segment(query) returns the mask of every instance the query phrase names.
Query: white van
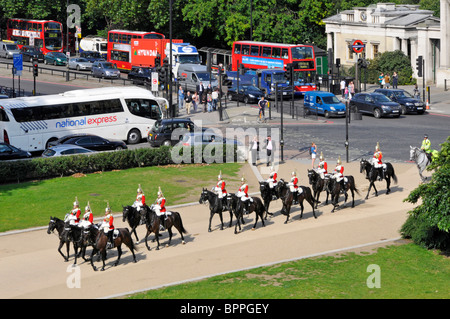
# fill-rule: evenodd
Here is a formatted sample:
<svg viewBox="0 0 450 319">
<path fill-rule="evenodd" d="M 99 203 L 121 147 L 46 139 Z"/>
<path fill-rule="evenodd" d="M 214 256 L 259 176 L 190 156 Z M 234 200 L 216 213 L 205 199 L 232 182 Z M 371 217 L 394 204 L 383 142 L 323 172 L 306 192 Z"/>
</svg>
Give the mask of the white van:
<svg viewBox="0 0 450 319">
<path fill-rule="evenodd" d="M 203 65 L 193 64 L 180 64 L 178 70 L 178 83 L 184 88 L 192 92 L 196 91 L 197 86 L 201 82 L 206 90 L 210 83 L 212 89 L 219 86 L 217 78 L 216 80 L 211 73 L 212 78 L 210 78 L 210 74 L 207 69 L 207 66 Z"/>
<path fill-rule="evenodd" d="M 21 53 L 17 45 L 14 41 L 9 41 L 5 40 L 0 42 L 0 57 L 3 57 L 8 59 L 12 59 L 14 54 L 19 54 Z"/>
</svg>

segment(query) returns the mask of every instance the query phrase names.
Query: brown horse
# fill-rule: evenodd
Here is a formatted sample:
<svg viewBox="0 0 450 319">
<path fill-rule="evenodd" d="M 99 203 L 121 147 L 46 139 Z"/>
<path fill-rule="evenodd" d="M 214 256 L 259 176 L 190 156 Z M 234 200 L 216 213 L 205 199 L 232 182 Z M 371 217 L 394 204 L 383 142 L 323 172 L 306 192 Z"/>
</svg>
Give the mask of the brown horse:
<svg viewBox="0 0 450 319">
<path fill-rule="evenodd" d="M 152 207 L 149 207 L 146 214 L 146 222 L 147 232 L 145 236 L 145 242 L 146 246 L 149 251 L 151 250 L 148 244 L 148 237 L 152 232 L 155 234 L 155 238 L 157 242 L 157 246 L 156 250 L 159 250 L 160 243 L 159 242 L 159 235 L 160 225 L 161 219 L 156 214 Z M 169 246 L 173 235 L 172 230 L 173 226 L 178 230 L 181 236 L 182 240 L 182 244 L 185 244 L 185 240 L 183 234 L 187 233 L 184 227 L 182 222 L 181 215 L 177 212 L 171 212 L 167 214 L 163 225 L 167 230 L 169 234 L 169 241 L 166 246 Z"/>
<path fill-rule="evenodd" d="M 286 183 L 281 178 L 277 186 L 277 192 L 282 200 L 282 206 L 281 213 L 287 217 L 284 223 L 286 224 L 288 222 L 290 215 L 290 210 L 292 205 L 294 201 L 294 193 L 290 191 L 290 190 Z M 304 209 L 303 202 L 305 199 L 311 205 L 313 212 L 314 218 L 317 218 L 315 211 L 315 201 L 313 197 L 312 192 L 310 188 L 305 186 L 299 186 L 302 190 L 301 194 L 297 194 L 297 202 L 301 208 L 301 213 L 300 220 L 303 216 L 303 211 Z"/>
<path fill-rule="evenodd" d="M 354 208 L 355 203 L 354 199 L 354 195 L 355 191 L 358 195 L 360 195 L 359 191 L 356 187 L 355 181 L 353 176 L 348 175 L 344 177 L 348 180 L 344 183 L 344 187 L 345 188 L 341 189 L 341 182 L 337 182 L 334 178 L 329 180 L 328 189 L 331 195 L 331 202 L 333 206 L 332 213 L 334 213 L 335 209 L 339 206 L 338 201 L 339 203 L 339 197 L 341 192 L 344 192 L 344 205 L 348 198 L 348 192 L 350 189 L 352 196 L 352 208 Z"/>
<path fill-rule="evenodd" d="M 84 234 L 83 236 L 92 236 L 92 238 L 95 238 L 92 252 L 90 257 L 92 268 L 96 271 L 97 269 L 93 262 L 93 257 L 97 252 L 101 253 L 103 265 L 101 270 L 104 271 L 105 267 L 106 253 L 108 241 L 109 241 L 107 236 L 102 230 L 98 230 L 95 226 L 90 226 L 90 232 L 86 235 Z M 118 228 L 118 235 L 114 239 L 114 247 L 117 248 L 118 253 L 118 257 L 113 266 L 117 266 L 120 260 L 122 253 L 122 249 L 121 247 L 123 243 L 131 250 L 133 257 L 134 262 L 137 262 L 134 250 L 138 251 L 136 246 L 135 246 L 131 237 L 131 234 L 128 228 Z"/>
</svg>

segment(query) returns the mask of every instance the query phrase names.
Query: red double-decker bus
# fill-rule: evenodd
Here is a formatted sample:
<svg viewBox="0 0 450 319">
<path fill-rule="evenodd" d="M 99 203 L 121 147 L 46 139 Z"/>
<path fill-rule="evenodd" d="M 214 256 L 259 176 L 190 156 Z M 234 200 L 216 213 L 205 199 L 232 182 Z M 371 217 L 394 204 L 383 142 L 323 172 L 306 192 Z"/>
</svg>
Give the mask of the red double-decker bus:
<svg viewBox="0 0 450 319">
<path fill-rule="evenodd" d="M 29 45 L 42 48 L 40 49 L 45 55 L 49 52 L 63 52 L 63 43 L 62 24 L 59 22 L 51 20 L 42 20 L 20 19 L 13 18 L 7 21 L 7 39 L 17 42 L 19 48 L 25 45 Z"/>
<path fill-rule="evenodd" d="M 316 70 L 316 64 L 314 50 L 312 45 L 271 43 L 267 42 L 243 41 L 237 41 L 233 43 L 232 52 L 232 70 L 237 71 L 238 65 L 242 64 L 245 68 L 252 69 L 281 68 L 285 70 L 287 64 L 294 64 L 294 82 L 295 90 L 303 94 L 307 91 L 315 90 L 315 84 L 310 83 L 315 76 Z"/>
<path fill-rule="evenodd" d="M 134 39 L 165 39 L 165 36 L 163 34 L 155 32 L 134 31 L 122 30 L 112 30 L 108 32 L 107 47 L 107 61 L 117 64 L 117 68 L 127 71 L 131 70 L 131 59 L 132 55 L 131 48 L 131 41 Z"/>
</svg>

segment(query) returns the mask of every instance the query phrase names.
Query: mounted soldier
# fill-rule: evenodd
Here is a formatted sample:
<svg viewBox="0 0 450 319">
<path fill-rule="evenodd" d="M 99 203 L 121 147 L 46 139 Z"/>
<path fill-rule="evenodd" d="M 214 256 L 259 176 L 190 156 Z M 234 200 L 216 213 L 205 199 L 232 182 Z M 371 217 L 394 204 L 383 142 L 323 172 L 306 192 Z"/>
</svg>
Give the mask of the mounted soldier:
<svg viewBox="0 0 450 319">
<path fill-rule="evenodd" d="M 152 205 L 152 208 L 160 219 L 160 228 L 162 231 L 166 229 L 164 227 L 165 221 L 165 219 L 167 219 L 165 203 L 166 203 L 166 200 L 164 196 L 160 187 L 157 194 L 157 198 L 155 204 Z"/>
<path fill-rule="evenodd" d="M 79 222 L 79 227 L 84 228 L 89 228 L 93 223 L 93 214 L 90 207 L 90 203 L 88 202 L 87 206 L 85 208 L 85 213 L 80 223 Z"/>
<path fill-rule="evenodd" d="M 294 203 L 294 204 L 298 204 L 298 194 L 302 193 L 303 190 L 298 186 L 298 179 L 294 170 L 291 174 L 291 178 L 289 183 L 286 185 L 290 187 L 290 191 L 293 193 L 294 199 L 293 197 Z"/>
<path fill-rule="evenodd" d="M 218 197 L 222 202 L 223 211 L 228 209 L 227 196 L 227 192 L 225 188 L 226 184 L 224 180 L 222 179 L 222 175 L 221 170 L 218 176 L 218 181 L 216 185 L 213 189 L 218 196 Z"/>
<path fill-rule="evenodd" d="M 325 179 L 325 176 L 328 174 L 327 169 L 327 163 L 324 158 L 323 153 L 322 151 L 319 158 L 320 161 L 317 168 L 316 167 L 316 172 L 319 174 L 322 179 Z"/>
<path fill-rule="evenodd" d="M 114 243 L 113 236 L 114 230 L 115 228 L 113 223 L 114 221 L 114 217 L 113 217 L 111 209 L 108 201 L 105 211 L 105 216 L 100 227 L 108 238 L 108 248 L 114 248 Z"/>
<path fill-rule="evenodd" d="M 248 214 L 248 208 L 249 202 L 253 202 L 253 200 L 248 194 L 248 185 L 244 177 L 242 177 L 241 180 L 241 186 L 240 186 L 236 195 L 242 201 L 244 205 L 244 213 Z"/>
<path fill-rule="evenodd" d="M 277 179 L 277 172 L 275 171 L 273 166 L 271 166 L 271 172 L 268 179 L 266 181 L 269 185 L 272 195 L 272 199 L 276 201 L 277 197 L 275 193 L 275 188 L 278 182 Z"/>
<path fill-rule="evenodd" d="M 132 206 L 133 207 L 140 213 L 141 219 L 141 224 L 143 224 L 146 222 L 144 221 L 145 215 L 145 210 L 141 210 L 146 207 L 145 200 L 145 194 L 144 194 L 140 183 L 138 186 L 136 199 Z"/>
<path fill-rule="evenodd" d="M 345 181 L 343 173 L 344 171 L 344 165 L 343 167 L 340 157 L 340 155 L 337 161 L 336 166 L 331 177 L 333 179 L 337 182 L 341 184 L 341 189 L 344 190 L 345 188 Z"/>
<path fill-rule="evenodd" d="M 81 211 L 79 207 L 79 203 L 77 198 L 76 196 L 75 201 L 73 204 L 73 208 L 66 216 L 64 221 L 70 225 L 72 226 L 76 226 L 79 223 L 80 219 Z"/>
<path fill-rule="evenodd" d="M 386 164 L 384 164 L 382 163 L 382 159 L 383 155 L 380 149 L 379 142 L 377 142 L 377 144 L 375 148 L 375 150 L 372 161 L 374 168 L 376 168 L 378 171 L 379 181 L 381 181 L 385 178 Z"/>
</svg>

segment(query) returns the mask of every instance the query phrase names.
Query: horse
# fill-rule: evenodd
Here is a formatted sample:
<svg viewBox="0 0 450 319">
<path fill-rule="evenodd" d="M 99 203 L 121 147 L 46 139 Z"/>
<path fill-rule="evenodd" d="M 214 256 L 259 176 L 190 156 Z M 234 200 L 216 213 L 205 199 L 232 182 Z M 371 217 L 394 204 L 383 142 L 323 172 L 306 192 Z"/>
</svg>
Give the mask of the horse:
<svg viewBox="0 0 450 319">
<path fill-rule="evenodd" d="M 250 198 L 254 201 L 252 203 L 249 198 L 246 202 L 246 204 L 239 198 L 237 204 L 237 209 L 236 207 L 237 214 L 236 218 L 238 219 L 237 224 L 238 225 L 239 223 L 239 230 L 241 230 L 241 228 L 239 222 L 243 217 L 244 205 L 248 205 L 247 206 L 247 210 L 248 214 L 255 212 L 256 216 L 255 224 L 254 225 L 252 229 L 253 230 L 255 230 L 259 218 L 261 218 L 261 222 L 263 227 L 265 227 L 264 219 L 263 217 L 265 209 L 264 205 L 261 199 L 257 197 L 252 197 Z M 236 225 L 235 227 L 235 234 L 236 232 Z"/>
<path fill-rule="evenodd" d="M 333 206 L 333 208 L 331 212 L 334 213 L 336 207 L 338 207 L 339 196 L 341 192 L 341 183 L 336 181 L 335 179 L 330 179 L 328 183 L 328 191 L 330 192 L 331 196 L 331 202 Z M 347 192 L 350 190 L 352 194 L 352 208 L 354 208 L 354 195 L 355 191 L 358 195 L 360 195 L 359 191 L 356 187 L 355 181 L 353 176 L 349 175 L 344 177 L 348 180 L 344 184 L 345 189 L 343 189 L 343 191 L 345 195 L 344 203 L 346 203 L 348 196 Z"/>
<path fill-rule="evenodd" d="M 131 228 L 131 233 L 135 235 L 136 239 L 136 242 L 139 242 L 139 239 L 137 235 L 136 228 L 143 223 L 142 222 L 142 221 L 146 222 L 145 220 L 145 216 L 147 216 L 148 206 L 146 205 L 139 210 L 138 211 L 136 207 L 130 206 L 123 206 L 123 221 L 124 223 L 126 219 L 127 220 L 129 225 Z"/>
<path fill-rule="evenodd" d="M 157 242 L 157 246 L 156 250 L 159 250 L 160 242 L 159 243 L 160 217 L 156 213 L 152 207 L 149 207 L 145 217 L 146 222 L 147 232 L 145 236 L 145 245 L 150 252 L 151 248 L 148 244 L 148 237 L 152 232 L 155 234 L 155 238 Z M 173 225 L 178 230 L 181 236 L 183 245 L 185 244 L 185 240 L 183 234 L 187 233 L 184 227 L 182 222 L 181 215 L 177 212 L 167 212 L 164 222 L 164 226 L 167 230 L 169 234 L 169 241 L 166 246 L 169 246 L 173 235 L 172 230 Z"/>
<path fill-rule="evenodd" d="M 93 257 L 98 251 L 103 259 L 102 260 L 103 265 L 101 271 L 105 270 L 106 253 L 108 241 L 108 237 L 103 230 L 98 230 L 98 228 L 91 226 L 88 235 L 84 234 L 82 236 L 91 236 L 93 239 L 93 248 L 90 259 L 92 268 L 96 271 L 97 269 L 93 262 Z M 120 228 L 113 230 L 118 232 L 117 236 L 113 240 L 114 244 L 114 248 L 117 248 L 118 253 L 118 257 L 113 266 L 117 266 L 120 260 L 122 253 L 122 249 L 121 247 L 124 243 L 131 251 L 133 256 L 133 260 L 136 264 L 136 257 L 134 251 L 138 249 L 134 244 L 132 239 L 131 234 L 127 228 Z"/>
<path fill-rule="evenodd" d="M 318 208 L 320 193 L 325 190 L 327 192 L 326 203 L 327 205 L 328 203 L 329 192 L 327 188 L 327 186 L 326 188 L 329 179 L 325 179 L 321 178 L 320 174 L 318 173 L 313 169 L 309 170 L 308 168 L 308 173 L 309 183 L 312 187 L 314 193 L 313 194 L 313 198 L 315 202 L 315 206 L 316 210 Z"/>
<path fill-rule="evenodd" d="M 366 179 L 368 179 L 370 183 L 368 191 L 365 199 L 368 199 L 369 194 L 372 187 L 374 188 L 375 192 L 375 196 L 379 195 L 374 182 L 378 180 L 379 170 L 373 166 L 373 164 L 369 161 L 361 158 L 360 165 L 360 172 L 366 174 Z M 387 189 L 386 194 L 389 194 L 391 191 L 390 187 L 391 181 L 391 177 L 397 185 L 397 179 L 392 163 L 386 163 L 386 168 L 385 177 Z"/>
<path fill-rule="evenodd" d="M 48 226 L 47 233 L 50 234 L 56 229 L 58 233 L 58 236 L 60 240 L 58 251 L 67 263 L 68 259 L 69 261 L 70 242 L 73 242 L 75 253 L 75 258 L 74 265 L 77 261 L 77 255 L 79 244 L 81 237 L 81 229 L 77 226 L 72 227 L 68 225 L 62 220 L 56 217 L 50 217 L 50 221 Z M 61 249 L 64 244 L 66 244 L 67 256 L 62 253 Z"/>
<path fill-rule="evenodd" d="M 218 214 L 220 218 L 221 224 L 220 230 L 223 230 L 224 225 L 223 222 L 223 216 L 222 214 L 223 210 L 223 206 L 222 201 L 218 196 L 217 194 L 204 188 L 203 188 L 200 196 L 199 203 L 202 204 L 209 203 L 210 213 L 208 232 L 211 232 L 211 222 L 214 214 Z M 229 227 L 233 226 L 232 225 L 232 216 L 233 214 L 231 210 L 229 210 L 230 214 L 230 220 Z"/>
<path fill-rule="evenodd" d="M 294 194 L 290 190 L 286 183 L 283 179 L 280 179 L 276 187 L 277 192 L 278 196 L 282 199 L 282 205 L 281 213 L 287 216 L 286 220 L 285 220 L 284 224 L 287 224 L 290 216 L 290 211 L 292 204 L 294 201 Z M 306 200 L 311 206 L 313 210 L 313 214 L 314 218 L 317 218 L 315 211 L 314 199 L 310 188 L 305 186 L 299 186 L 302 190 L 301 194 L 297 194 L 297 201 L 301 208 L 301 213 L 300 220 L 303 216 L 303 212 L 304 208 L 303 201 Z"/>
<path fill-rule="evenodd" d="M 259 181 L 260 187 L 260 193 L 263 200 L 266 213 L 265 216 L 266 221 L 267 219 L 267 215 L 269 215 L 273 216 L 273 213 L 270 213 L 269 210 L 270 203 L 273 199 L 274 201 L 274 195 L 278 200 L 278 196 L 275 193 L 275 186 L 272 190 L 269 185 L 269 182 L 263 181 Z"/>
<path fill-rule="evenodd" d="M 245 222 L 243 216 L 238 210 L 238 203 L 240 202 L 240 198 L 235 194 L 231 193 L 227 193 L 227 200 L 228 206 L 231 212 L 235 215 L 236 219 L 235 229 L 234 233 L 237 234 L 237 228 L 238 226 L 240 231 L 241 229 L 240 223 L 245 224 Z"/>
<path fill-rule="evenodd" d="M 410 161 L 414 161 L 416 164 L 418 168 L 420 177 L 423 183 L 427 180 L 427 177 L 425 177 L 421 174 L 430 163 L 431 163 L 427 155 L 424 151 L 417 147 L 410 146 Z"/>
</svg>

